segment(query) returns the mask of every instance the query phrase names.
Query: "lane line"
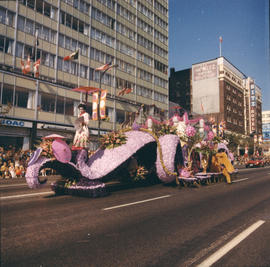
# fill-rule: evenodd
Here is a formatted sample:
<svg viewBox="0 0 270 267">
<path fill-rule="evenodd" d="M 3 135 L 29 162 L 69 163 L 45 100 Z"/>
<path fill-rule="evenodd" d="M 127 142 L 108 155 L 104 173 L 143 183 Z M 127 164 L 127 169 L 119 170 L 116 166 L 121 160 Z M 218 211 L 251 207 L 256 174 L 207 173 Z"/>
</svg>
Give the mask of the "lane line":
<svg viewBox="0 0 270 267">
<path fill-rule="evenodd" d="M 0 185 L 0 188 L 12 187 L 19 186 L 24 186 L 22 185 L 27 186 L 27 184 L 26 183 L 22 183 L 20 184 L 14 184 L 4 185 Z"/>
<path fill-rule="evenodd" d="M 232 181 L 234 183 L 240 182 L 250 179 L 248 178 L 243 178 L 241 179 L 240 179 Z"/>
<path fill-rule="evenodd" d="M 20 198 L 29 197 L 43 195 L 48 195 L 53 193 L 53 191 L 49 191 L 45 192 L 35 193 L 28 194 L 16 195 L 8 196 L 0 197 L 0 200 L 11 199 Z"/>
<path fill-rule="evenodd" d="M 106 208 L 103 208 L 103 210 L 109 210 L 123 207 L 139 204 L 147 202 L 154 201 L 160 199 L 171 197 L 171 195 L 166 195 L 158 197 L 155 198 L 147 199 L 140 201 L 124 204 L 110 207 Z"/>
<path fill-rule="evenodd" d="M 253 232 L 263 224 L 266 222 L 262 220 L 260 220 L 255 223 L 242 232 L 229 242 L 201 263 L 202 264 L 197 265 L 197 267 L 208 267 L 215 263 L 216 262 L 232 249 L 236 246 L 242 241 L 246 238 Z"/>
</svg>

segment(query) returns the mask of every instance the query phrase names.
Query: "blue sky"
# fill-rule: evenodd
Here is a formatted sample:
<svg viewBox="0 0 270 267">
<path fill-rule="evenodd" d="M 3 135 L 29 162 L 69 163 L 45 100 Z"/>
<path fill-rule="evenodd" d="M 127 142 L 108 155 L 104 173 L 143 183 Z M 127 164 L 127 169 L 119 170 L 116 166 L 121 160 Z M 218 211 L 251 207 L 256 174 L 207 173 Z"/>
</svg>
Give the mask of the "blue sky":
<svg viewBox="0 0 270 267">
<path fill-rule="evenodd" d="M 222 55 L 227 59 L 244 74 L 253 78 L 256 84 L 261 88 L 263 97 L 263 110 L 270 110 L 270 70 L 269 47 L 269 0 L 173 0 L 169 0 L 169 68 L 174 67 L 176 71 L 189 68 L 194 64 L 203 61 L 213 59 L 219 57 L 219 36 L 223 36 L 222 49 Z"/>
</svg>

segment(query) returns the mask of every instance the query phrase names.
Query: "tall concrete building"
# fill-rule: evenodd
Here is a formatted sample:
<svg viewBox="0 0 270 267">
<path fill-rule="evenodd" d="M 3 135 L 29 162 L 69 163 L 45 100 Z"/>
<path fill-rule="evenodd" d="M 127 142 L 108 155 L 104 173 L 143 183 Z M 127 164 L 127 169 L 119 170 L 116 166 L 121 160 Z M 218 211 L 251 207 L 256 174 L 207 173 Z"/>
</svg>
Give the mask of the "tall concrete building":
<svg viewBox="0 0 270 267">
<path fill-rule="evenodd" d="M 0 96 L 1 114 L 0 141 L 5 143 L 12 142 L 27 148 L 33 139 L 42 137 L 53 132 L 66 135 L 71 141 L 74 133 L 73 123 L 77 115 L 77 105 L 84 99 L 84 95 L 70 90 L 79 86 L 86 86 L 99 87 L 101 72 L 94 69 L 112 61 L 115 66 L 103 75 L 101 81 L 101 89 L 108 89 L 107 104 L 107 120 L 101 122 L 101 133 L 119 128 L 120 124 L 126 119 L 127 113 L 136 112 L 142 104 L 151 108 L 157 114 L 168 110 L 168 0 L 117 0 L 58 0 L 54 1 L 34 0 L 17 0 L 15 1 L 0 1 L 0 80 L 1 92 Z M 31 70 L 29 74 L 22 74 L 21 65 L 26 63 L 29 54 L 31 58 Z M 39 77 L 34 77 L 33 70 L 33 64 L 40 58 Z M 64 61 L 63 58 L 80 49 L 78 59 Z M 89 127 L 93 135 L 97 135 L 98 121 L 91 121 Z M 133 89 L 131 93 L 121 96 L 117 96 L 123 88 Z M 91 114 L 91 94 L 88 99 L 88 107 Z"/>
</svg>

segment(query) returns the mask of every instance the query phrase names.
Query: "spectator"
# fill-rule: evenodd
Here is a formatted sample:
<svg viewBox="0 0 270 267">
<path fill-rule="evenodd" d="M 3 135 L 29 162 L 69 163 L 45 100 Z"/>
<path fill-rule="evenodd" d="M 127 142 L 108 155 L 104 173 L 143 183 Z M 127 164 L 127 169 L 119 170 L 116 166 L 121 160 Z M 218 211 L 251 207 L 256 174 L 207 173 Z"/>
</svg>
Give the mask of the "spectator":
<svg viewBox="0 0 270 267">
<path fill-rule="evenodd" d="M 4 161 L 3 162 L 0 169 L 1 173 L 1 175 L 3 178 L 7 178 L 6 177 L 8 170 L 7 163 L 8 162 Z"/>
<path fill-rule="evenodd" d="M 11 176 L 11 178 L 17 178 L 15 170 L 14 163 L 10 162 L 9 167 L 8 169 Z"/>
</svg>

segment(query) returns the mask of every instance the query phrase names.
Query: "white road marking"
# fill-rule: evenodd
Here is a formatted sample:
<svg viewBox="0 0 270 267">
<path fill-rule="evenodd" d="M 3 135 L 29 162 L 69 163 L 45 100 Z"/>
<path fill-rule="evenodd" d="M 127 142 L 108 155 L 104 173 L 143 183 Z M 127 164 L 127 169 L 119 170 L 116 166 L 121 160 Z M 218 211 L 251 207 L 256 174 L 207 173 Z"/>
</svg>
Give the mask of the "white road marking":
<svg viewBox="0 0 270 267">
<path fill-rule="evenodd" d="M 19 186 L 27 186 L 27 184 L 26 183 L 22 183 L 20 184 L 12 184 L 0 185 L 0 188 L 12 187 Z"/>
<path fill-rule="evenodd" d="M 171 197 L 171 195 L 166 195 L 158 197 L 155 198 L 147 199 L 140 201 L 129 203 L 116 206 L 109 207 L 107 208 L 102 209 L 104 210 L 109 210 L 123 207 L 128 206 L 139 204 L 151 201 L 157 200 L 159 199 Z"/>
<path fill-rule="evenodd" d="M 232 181 L 234 183 L 240 182 L 250 179 L 248 178 L 243 178 L 241 179 L 240 179 Z"/>
<path fill-rule="evenodd" d="M 0 197 L 0 200 L 10 199 L 19 198 L 29 197 L 43 195 L 49 195 L 53 193 L 52 191 L 48 191 L 46 192 L 34 193 L 28 194 L 16 195 L 8 196 Z"/>
<path fill-rule="evenodd" d="M 197 265 L 197 267 L 208 267 L 215 263 L 216 262 L 232 249 L 236 246 L 253 232 L 263 224 L 266 222 L 262 220 L 260 220 L 255 223 L 242 232 L 229 242 L 201 263 L 202 264 Z"/>
</svg>

